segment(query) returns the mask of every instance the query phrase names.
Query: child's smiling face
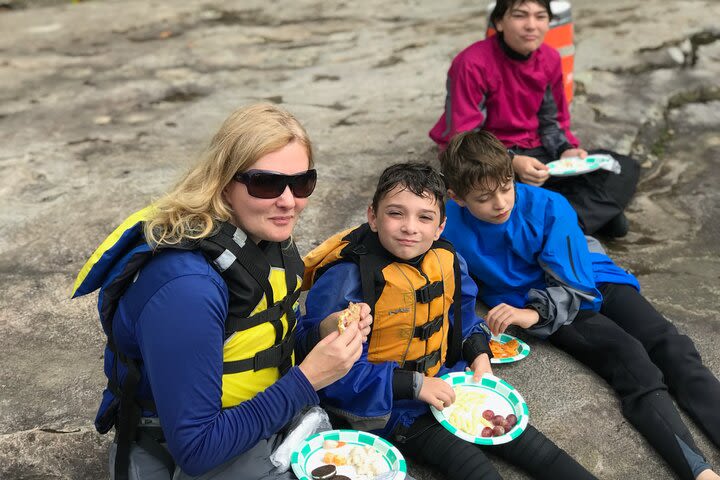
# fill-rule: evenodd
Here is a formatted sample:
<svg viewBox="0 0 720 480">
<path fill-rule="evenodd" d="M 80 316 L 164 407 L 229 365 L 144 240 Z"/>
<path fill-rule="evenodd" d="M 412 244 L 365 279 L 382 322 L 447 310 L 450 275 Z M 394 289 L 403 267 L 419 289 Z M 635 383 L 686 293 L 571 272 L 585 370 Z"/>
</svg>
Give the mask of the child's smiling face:
<svg viewBox="0 0 720 480">
<path fill-rule="evenodd" d="M 468 209 L 472 215 L 481 220 L 489 223 L 500 224 L 506 222 L 509 218 L 515 203 L 515 195 L 514 182 L 511 180 L 501 185 L 495 184 L 493 189 L 473 189 L 462 198 L 458 197 L 452 190 L 448 190 L 448 195 L 459 205 Z"/>
<path fill-rule="evenodd" d="M 441 219 L 440 208 L 434 197 L 430 194 L 421 197 L 406 189 L 401 184 L 391 190 L 378 203 L 377 213 L 370 205 L 367 212 L 368 221 L 372 230 L 378 233 L 379 240 L 383 247 L 397 257 L 403 260 L 410 260 L 427 252 L 434 241 L 438 239 L 445 225 L 445 219 Z"/>
</svg>

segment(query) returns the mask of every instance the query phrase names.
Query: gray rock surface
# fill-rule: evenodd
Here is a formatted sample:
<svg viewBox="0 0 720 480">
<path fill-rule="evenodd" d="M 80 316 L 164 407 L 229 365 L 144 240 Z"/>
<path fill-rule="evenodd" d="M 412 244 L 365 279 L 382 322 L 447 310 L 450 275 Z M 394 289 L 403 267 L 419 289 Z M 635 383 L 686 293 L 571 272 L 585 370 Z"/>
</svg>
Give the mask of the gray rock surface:
<svg viewBox="0 0 720 480">
<path fill-rule="evenodd" d="M 426 134 L 443 108 L 445 74 L 454 53 L 482 36 L 486 22 L 483 1 L 324 2 L 319 0 L 223 2 L 219 0 L 156 2 L 129 0 L 79 3 L 48 1 L 0 2 L 0 274 L 0 479 L 86 479 L 107 478 L 106 449 L 110 438 L 97 435 L 91 425 L 104 381 L 101 369 L 103 337 L 95 312 L 95 297 L 68 300 L 74 276 L 98 243 L 128 214 L 160 195 L 194 158 L 228 113 L 239 105 L 263 99 L 282 104 L 298 116 L 314 139 L 321 182 L 296 234 L 303 253 L 333 232 L 361 221 L 380 169 L 396 161 L 434 158 L 434 149 Z M 672 2 L 661 0 L 573 0 L 576 36 L 574 128 L 586 147 L 605 147 L 635 154 L 645 166 L 640 190 L 629 210 L 631 234 L 607 245 L 618 262 L 638 275 L 648 298 L 694 340 L 711 371 L 720 375 L 718 300 L 720 292 L 720 50 L 717 0 Z M 532 356 L 516 365 L 498 367 L 495 372 L 519 388 L 529 404 L 533 423 L 602 479 L 672 479 L 663 461 L 620 415 L 618 399 L 594 374 L 548 346 L 531 339 Z M 688 420 L 695 437 L 712 464 L 720 465 L 719 450 Z M 426 467 L 411 463 L 411 472 L 421 480 L 442 478 Z M 498 460 L 500 472 L 509 480 L 528 477 Z"/>
</svg>

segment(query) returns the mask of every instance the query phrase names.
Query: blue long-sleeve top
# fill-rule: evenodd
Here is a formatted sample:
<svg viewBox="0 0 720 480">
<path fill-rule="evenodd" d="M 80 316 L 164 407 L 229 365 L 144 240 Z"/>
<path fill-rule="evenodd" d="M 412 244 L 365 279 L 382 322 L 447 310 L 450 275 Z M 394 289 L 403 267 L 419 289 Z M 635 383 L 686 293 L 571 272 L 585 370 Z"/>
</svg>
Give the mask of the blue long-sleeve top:
<svg viewBox="0 0 720 480">
<path fill-rule="evenodd" d="M 170 453 L 183 471 L 191 475 L 200 475 L 248 450 L 260 441 L 278 432 L 304 407 L 318 404 L 319 397 L 299 368 L 295 367 L 264 391 L 234 407 L 223 409 L 221 405 L 223 362 L 224 325 L 228 310 L 228 289 L 221 276 L 213 269 L 200 252 L 168 249 L 160 252 L 142 268 L 137 278 L 121 298 L 112 324 L 117 350 L 143 360 L 138 396 L 154 399 Z M 105 391 L 101 412 L 111 398 L 110 392 Z"/>
<path fill-rule="evenodd" d="M 408 426 L 421 415 L 429 412 L 429 406 L 420 400 L 393 399 L 393 371 L 400 365 L 391 361 L 376 363 L 368 361 L 368 343 L 363 345 L 362 355 L 346 376 L 318 392 L 323 405 L 340 409 L 363 418 L 389 416 L 386 426 L 373 432 L 388 438 L 398 423 Z M 359 267 L 351 262 L 343 262 L 333 266 L 320 276 L 309 291 L 306 301 L 306 313 L 299 318 L 297 330 L 299 351 L 301 355 L 317 341 L 320 322 L 330 314 L 346 308 L 349 302 L 363 302 Z M 475 312 L 476 285 L 468 275 L 465 261 L 459 256 L 461 271 L 461 295 L 463 322 L 463 339 L 479 333 L 489 338 L 482 326 L 484 322 Z M 441 376 L 452 371 L 463 371 L 468 363 L 462 358 L 451 369 L 443 365 L 436 376 Z M 453 307 L 449 313 L 449 320 L 453 323 Z"/>
<path fill-rule="evenodd" d="M 619 267 L 598 247 L 599 243 L 592 238 L 592 251 L 578 224 L 576 214 L 566 199 L 559 194 L 540 188 L 517 183 L 515 205 L 507 221 L 501 224 L 495 224 L 476 219 L 469 210 L 450 200 L 446 206 L 447 222 L 443 234 L 467 260 L 470 273 L 480 282 L 479 296 L 491 308 L 503 302 L 520 309 L 530 305 L 541 313 L 541 321 L 528 332 L 540 337 L 547 337 L 563 325 L 572 322 L 579 310 L 598 310 L 602 303 L 602 296 L 596 286 L 605 283 L 629 284 L 639 289 L 639 284 L 634 276 Z"/>
</svg>

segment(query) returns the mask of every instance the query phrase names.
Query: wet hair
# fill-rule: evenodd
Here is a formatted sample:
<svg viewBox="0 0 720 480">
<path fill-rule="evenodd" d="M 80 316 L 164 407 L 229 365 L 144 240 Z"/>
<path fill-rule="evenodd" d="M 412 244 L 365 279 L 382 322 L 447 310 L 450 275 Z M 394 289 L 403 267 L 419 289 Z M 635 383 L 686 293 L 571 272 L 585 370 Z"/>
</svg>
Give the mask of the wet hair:
<svg viewBox="0 0 720 480">
<path fill-rule="evenodd" d="M 538 4 L 543 7 L 544 7 L 548 14 L 550 20 L 552 20 L 553 15 L 550 5 L 550 0 L 497 0 L 494 8 L 490 15 L 490 19 L 493 25 L 497 25 L 497 22 L 502 19 L 507 12 L 512 10 L 514 7 L 530 2 Z"/>
<path fill-rule="evenodd" d="M 401 186 L 403 190 L 407 190 L 420 197 L 427 198 L 433 198 L 439 207 L 441 223 L 445 217 L 445 202 L 446 186 L 442 175 L 429 165 L 417 162 L 411 162 L 391 165 L 384 170 L 379 178 L 372 202 L 372 208 L 376 213 L 382 199 L 397 186 Z"/>
<path fill-rule="evenodd" d="M 447 148 L 440 156 L 441 170 L 448 187 L 460 198 L 465 198 L 472 190 L 480 190 L 484 192 L 491 192 L 513 180 L 514 174 L 511 158 L 505 146 L 492 134 L 485 130 L 463 132 L 453 137 Z"/>
<path fill-rule="evenodd" d="M 309 168 L 313 167 L 312 147 L 306 131 L 294 116 L 280 107 L 267 103 L 259 103 L 236 109 L 223 123 L 198 161 L 170 191 L 153 204 L 152 218 L 145 222 L 144 232 L 148 243 L 153 246 L 178 244 L 186 240 L 196 240 L 210 236 L 219 228 L 220 222 L 227 222 L 231 217 L 231 210 L 223 196 L 223 191 L 237 173 L 248 170 L 263 156 L 281 149 L 291 143 L 296 142 L 305 148 L 309 161 Z"/>
</svg>

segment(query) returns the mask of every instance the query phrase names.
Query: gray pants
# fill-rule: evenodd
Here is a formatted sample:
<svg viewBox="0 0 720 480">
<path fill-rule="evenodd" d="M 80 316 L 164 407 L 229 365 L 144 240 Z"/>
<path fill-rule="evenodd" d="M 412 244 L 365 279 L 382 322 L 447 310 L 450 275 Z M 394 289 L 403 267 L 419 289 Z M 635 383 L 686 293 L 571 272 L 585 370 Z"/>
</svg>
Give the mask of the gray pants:
<svg viewBox="0 0 720 480">
<path fill-rule="evenodd" d="M 292 480 L 296 478 L 292 472 L 277 473 L 269 458 L 273 450 L 281 441 L 276 434 L 266 440 L 263 440 L 246 452 L 200 476 L 191 476 L 182 471 L 179 467 L 175 468 L 174 475 L 170 477 L 166 468 L 160 461 L 135 444 L 131 445 L 130 454 L 129 480 L 239 480 Z M 113 443 L 110 450 L 110 479 L 114 480 L 114 464 L 117 445 Z"/>
</svg>

